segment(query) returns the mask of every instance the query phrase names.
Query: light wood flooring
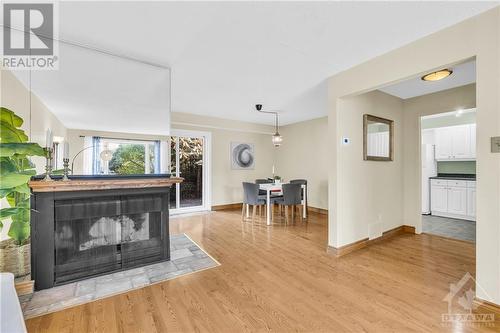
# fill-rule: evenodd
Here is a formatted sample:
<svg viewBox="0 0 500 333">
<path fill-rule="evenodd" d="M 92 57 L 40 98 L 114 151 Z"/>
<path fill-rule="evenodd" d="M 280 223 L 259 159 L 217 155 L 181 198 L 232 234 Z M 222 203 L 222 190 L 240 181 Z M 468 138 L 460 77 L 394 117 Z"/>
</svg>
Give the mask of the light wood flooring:
<svg viewBox="0 0 500 333">
<path fill-rule="evenodd" d="M 447 312 L 447 304 L 443 300 L 449 290 L 449 284 L 458 282 L 466 272 L 475 273 L 475 252 L 473 244 L 426 235 L 401 235 L 339 258 L 326 254 L 327 238 L 327 219 L 325 215 L 311 214 L 308 223 L 297 222 L 293 225 L 276 224 L 269 228 L 262 224 L 241 223 L 239 210 L 197 214 L 171 218 L 171 232 L 187 234 L 219 262 L 221 266 L 112 297 L 28 320 L 27 325 L 29 332 L 306 332 L 361 332 L 500 331 L 500 321 L 494 327 L 442 326 L 440 315 Z"/>
</svg>

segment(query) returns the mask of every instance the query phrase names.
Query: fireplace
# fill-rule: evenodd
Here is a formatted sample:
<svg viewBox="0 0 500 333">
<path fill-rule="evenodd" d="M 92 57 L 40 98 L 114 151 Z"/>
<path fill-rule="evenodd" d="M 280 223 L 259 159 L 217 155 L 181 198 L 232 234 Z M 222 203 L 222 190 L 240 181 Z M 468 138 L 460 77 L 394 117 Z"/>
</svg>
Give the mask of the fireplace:
<svg viewBox="0 0 500 333">
<path fill-rule="evenodd" d="M 39 290 L 89 277 L 170 259 L 168 223 L 169 188 L 148 188 L 146 189 L 132 189 L 36 193 L 32 200 L 32 207 L 35 211 L 32 215 L 32 276 L 35 281 L 35 288 Z"/>
</svg>

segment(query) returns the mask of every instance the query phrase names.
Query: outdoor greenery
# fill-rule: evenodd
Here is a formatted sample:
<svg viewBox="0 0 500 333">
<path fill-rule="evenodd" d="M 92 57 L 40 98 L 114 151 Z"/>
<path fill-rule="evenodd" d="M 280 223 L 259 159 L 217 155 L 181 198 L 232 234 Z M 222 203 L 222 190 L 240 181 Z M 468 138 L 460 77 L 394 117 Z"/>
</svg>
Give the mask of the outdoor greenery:
<svg viewBox="0 0 500 333">
<path fill-rule="evenodd" d="M 28 136 L 20 128 L 24 121 L 12 111 L 2 107 L 0 114 L 0 199 L 6 199 L 10 207 L 0 209 L 0 231 L 3 226 L 2 221 L 10 217 L 12 221 L 9 229 L 8 234 L 18 245 L 22 245 L 26 243 L 29 238 L 30 232 L 30 190 L 28 186 L 28 182 L 32 176 L 36 174 L 34 166 L 28 158 L 32 156 L 45 156 L 45 150 L 37 144 L 28 142 Z"/>
<path fill-rule="evenodd" d="M 203 158 L 203 139 L 187 137 L 172 137 L 172 152 L 175 152 L 175 139 L 179 140 L 179 161 L 181 174 L 179 175 L 185 179 L 180 186 L 181 192 L 181 198 L 184 200 L 193 200 L 197 201 L 202 199 L 202 172 L 203 168 L 202 164 Z M 172 166 L 175 166 L 175 157 L 174 156 Z"/>
<path fill-rule="evenodd" d="M 124 175 L 131 174 L 145 174 L 145 146 L 140 144 L 128 144 L 126 145 L 121 145 L 113 152 L 113 156 L 109 162 L 109 169 L 112 173 Z M 150 155 L 150 170 L 153 171 L 154 169 L 154 155 L 152 152 Z"/>
</svg>

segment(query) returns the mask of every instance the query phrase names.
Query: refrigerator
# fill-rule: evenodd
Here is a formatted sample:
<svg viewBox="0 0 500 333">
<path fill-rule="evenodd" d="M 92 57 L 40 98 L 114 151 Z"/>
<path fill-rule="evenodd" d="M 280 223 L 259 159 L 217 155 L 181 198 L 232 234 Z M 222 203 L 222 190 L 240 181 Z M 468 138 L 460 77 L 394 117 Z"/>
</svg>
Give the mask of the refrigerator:
<svg viewBox="0 0 500 333">
<path fill-rule="evenodd" d="M 421 157 L 422 165 L 422 214 L 430 214 L 430 182 L 429 178 L 432 177 L 437 176 L 437 164 L 435 158 L 435 146 L 431 144 L 422 144 L 422 150 L 421 148 L 422 158 Z"/>
</svg>

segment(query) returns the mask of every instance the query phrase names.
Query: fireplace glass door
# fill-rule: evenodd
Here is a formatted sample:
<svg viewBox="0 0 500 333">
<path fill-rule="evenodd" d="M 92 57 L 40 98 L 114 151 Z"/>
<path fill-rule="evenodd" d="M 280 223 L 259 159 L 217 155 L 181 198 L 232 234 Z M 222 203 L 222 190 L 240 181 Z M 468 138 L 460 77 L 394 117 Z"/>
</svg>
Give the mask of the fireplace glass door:
<svg viewBox="0 0 500 333">
<path fill-rule="evenodd" d="M 162 223 L 169 216 L 161 209 L 167 206 L 168 195 L 162 194 L 118 196 L 104 198 L 72 199 L 55 201 L 55 285 L 95 275 L 141 265 L 145 263 L 158 261 L 168 256 L 168 223 Z"/>
</svg>

